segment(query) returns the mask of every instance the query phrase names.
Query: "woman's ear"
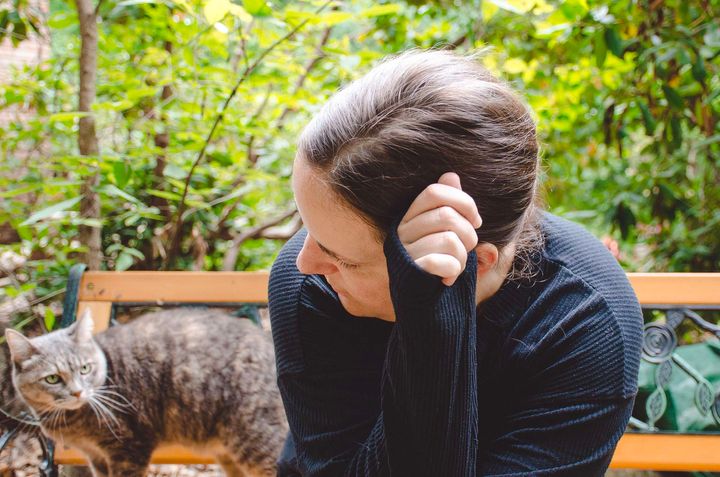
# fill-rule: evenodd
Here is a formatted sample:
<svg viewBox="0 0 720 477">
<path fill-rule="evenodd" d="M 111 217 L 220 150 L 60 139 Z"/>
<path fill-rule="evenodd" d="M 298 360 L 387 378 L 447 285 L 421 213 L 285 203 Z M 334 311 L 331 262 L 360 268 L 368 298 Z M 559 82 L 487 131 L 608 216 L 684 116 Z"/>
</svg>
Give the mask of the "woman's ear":
<svg viewBox="0 0 720 477">
<path fill-rule="evenodd" d="M 477 257 L 477 271 L 480 276 L 494 269 L 498 262 L 499 258 L 499 253 L 497 247 L 492 244 L 484 242 L 477 245 L 474 250 L 475 250 Z"/>
</svg>

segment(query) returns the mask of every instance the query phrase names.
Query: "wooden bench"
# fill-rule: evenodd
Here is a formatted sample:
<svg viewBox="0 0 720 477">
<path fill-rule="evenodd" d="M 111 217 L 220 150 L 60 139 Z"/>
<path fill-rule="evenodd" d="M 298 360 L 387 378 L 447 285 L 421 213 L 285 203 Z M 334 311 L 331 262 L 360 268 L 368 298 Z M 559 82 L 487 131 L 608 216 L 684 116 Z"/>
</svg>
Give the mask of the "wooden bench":
<svg viewBox="0 0 720 477">
<path fill-rule="evenodd" d="M 248 303 L 267 304 L 268 272 L 87 272 L 82 275 L 77 296 L 77 314 L 90 307 L 98 331 L 107 328 L 114 305 L 161 305 L 166 306 L 195 303 L 224 305 L 231 306 Z M 637 433 L 628 431 L 621 440 L 611 463 L 611 468 L 668 470 L 720 471 L 720 434 Z M 655 274 L 629 273 L 629 278 L 643 307 L 672 306 L 694 308 L 720 307 L 720 273 L 712 274 Z M 208 458 L 194 455 L 186 449 L 174 446 L 159 449 L 153 456 L 153 462 L 182 464 L 199 463 L 213 463 Z M 80 454 L 70 449 L 56 449 L 55 464 L 82 465 L 84 461 Z"/>
</svg>

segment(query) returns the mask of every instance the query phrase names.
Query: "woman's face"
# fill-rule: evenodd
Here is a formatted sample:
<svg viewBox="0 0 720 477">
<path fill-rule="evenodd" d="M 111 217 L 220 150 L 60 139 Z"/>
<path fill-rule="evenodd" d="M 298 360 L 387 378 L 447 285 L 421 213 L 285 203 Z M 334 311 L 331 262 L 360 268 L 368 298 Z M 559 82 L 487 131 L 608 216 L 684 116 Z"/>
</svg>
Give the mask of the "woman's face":
<svg viewBox="0 0 720 477">
<path fill-rule="evenodd" d="M 387 267 L 382 245 L 378 240 L 373 228 L 347 206 L 343 205 L 342 199 L 322 180 L 321 173 L 299 156 L 295 159 L 292 182 L 297 206 L 305 227 L 308 233 L 303 247 L 297 258 L 297 266 L 302 274 L 322 274 L 337 294 L 345 310 L 355 316 L 374 317 L 393 322 L 395 318 L 390 295 Z"/>
</svg>

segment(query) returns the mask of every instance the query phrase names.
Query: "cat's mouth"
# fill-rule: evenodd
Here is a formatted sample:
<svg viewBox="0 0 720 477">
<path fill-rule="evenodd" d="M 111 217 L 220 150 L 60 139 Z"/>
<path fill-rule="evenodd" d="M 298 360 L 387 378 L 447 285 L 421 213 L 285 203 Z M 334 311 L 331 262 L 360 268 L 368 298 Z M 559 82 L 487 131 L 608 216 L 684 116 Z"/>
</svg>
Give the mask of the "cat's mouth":
<svg viewBox="0 0 720 477">
<path fill-rule="evenodd" d="M 54 405 L 58 408 L 65 410 L 76 410 L 82 407 L 87 404 L 88 400 L 86 396 L 82 395 L 76 397 L 72 397 L 60 400 L 55 401 Z"/>
</svg>

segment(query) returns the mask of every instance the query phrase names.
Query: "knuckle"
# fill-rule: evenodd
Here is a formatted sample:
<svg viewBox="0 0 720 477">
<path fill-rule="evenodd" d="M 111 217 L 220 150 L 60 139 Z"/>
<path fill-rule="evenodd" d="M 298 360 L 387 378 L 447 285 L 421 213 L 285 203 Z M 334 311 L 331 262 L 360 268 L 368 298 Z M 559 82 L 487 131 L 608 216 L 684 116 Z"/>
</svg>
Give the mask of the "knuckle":
<svg viewBox="0 0 720 477">
<path fill-rule="evenodd" d="M 438 218 L 441 222 L 445 223 L 449 222 L 452 223 L 456 221 L 457 217 L 457 213 L 452 207 L 448 206 L 442 206 L 437 209 Z"/>
<path fill-rule="evenodd" d="M 425 190 L 428 195 L 432 198 L 436 199 L 441 197 L 441 193 L 443 188 L 441 184 L 434 183 L 429 185 L 428 185 Z"/>
<path fill-rule="evenodd" d="M 447 248 L 450 247 L 454 247 L 456 243 L 456 237 L 457 237 L 455 233 L 451 231 L 445 231 L 441 233 L 441 238 L 443 247 Z"/>
<path fill-rule="evenodd" d="M 464 269 L 464 264 L 459 261 L 454 261 L 453 266 L 452 264 L 453 269 L 453 273 L 455 277 L 461 274 Z"/>
</svg>

